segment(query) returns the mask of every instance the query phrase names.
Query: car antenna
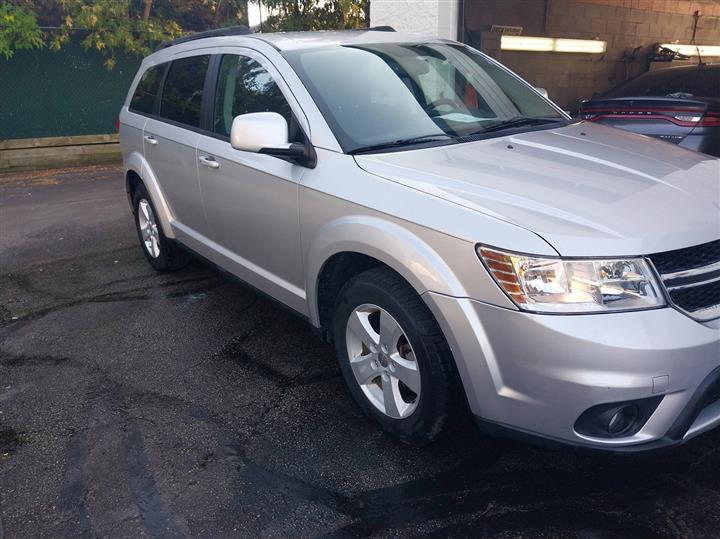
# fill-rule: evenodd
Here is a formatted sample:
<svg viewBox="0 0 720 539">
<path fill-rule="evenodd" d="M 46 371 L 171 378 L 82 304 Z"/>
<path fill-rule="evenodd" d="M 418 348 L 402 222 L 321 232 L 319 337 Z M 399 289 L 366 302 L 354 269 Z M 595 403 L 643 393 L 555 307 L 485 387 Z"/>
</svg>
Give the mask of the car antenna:
<svg viewBox="0 0 720 539">
<path fill-rule="evenodd" d="M 696 35 L 699 19 L 702 15 L 701 10 L 696 10 L 693 14 L 694 22 L 693 27 L 693 31 L 692 35 L 691 44 L 695 45 L 698 57 L 698 68 L 704 65 L 700 51 L 700 47 L 696 42 Z"/>
</svg>

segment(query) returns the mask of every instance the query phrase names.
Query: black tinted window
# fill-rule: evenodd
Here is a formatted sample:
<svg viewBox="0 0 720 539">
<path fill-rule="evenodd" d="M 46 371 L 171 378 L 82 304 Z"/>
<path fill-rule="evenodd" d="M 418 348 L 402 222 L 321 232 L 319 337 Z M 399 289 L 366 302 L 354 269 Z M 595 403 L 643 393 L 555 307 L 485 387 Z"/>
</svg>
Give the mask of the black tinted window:
<svg viewBox="0 0 720 539">
<path fill-rule="evenodd" d="M 277 112 L 287 119 L 291 128 L 290 137 L 293 141 L 293 132 L 292 115 L 290 107 L 271 75 L 256 61 L 244 56 L 234 55 L 223 55 L 221 62 L 218 80 L 217 93 L 215 101 L 213 129 L 218 133 L 229 135 L 234 117 L 242 114 L 256 112 Z"/>
<path fill-rule="evenodd" d="M 720 93 L 720 69 L 715 69 L 711 67 L 689 68 L 670 68 L 643 74 L 627 82 L 608 92 L 607 97 L 658 96 L 665 96 L 673 94 L 687 94 L 700 97 L 718 97 Z"/>
<path fill-rule="evenodd" d="M 671 73 L 663 73 L 659 71 L 643 74 L 624 83 L 607 93 L 607 97 L 650 96 L 660 96 L 665 94 L 663 92 L 668 83 L 668 79 L 675 75 Z"/>
<path fill-rule="evenodd" d="M 720 98 L 720 66 L 702 68 L 697 79 L 697 86 L 694 95 L 706 97 Z"/>
<path fill-rule="evenodd" d="M 207 55 L 184 58 L 173 61 L 166 79 L 163 90 L 159 115 L 170 120 L 196 127 L 200 125 L 200 118 L 204 81 L 210 57 Z"/>
<path fill-rule="evenodd" d="M 138 112 L 152 114 L 155 101 L 161 82 L 167 64 L 161 64 L 150 68 L 144 72 L 132 97 L 129 109 Z"/>
</svg>

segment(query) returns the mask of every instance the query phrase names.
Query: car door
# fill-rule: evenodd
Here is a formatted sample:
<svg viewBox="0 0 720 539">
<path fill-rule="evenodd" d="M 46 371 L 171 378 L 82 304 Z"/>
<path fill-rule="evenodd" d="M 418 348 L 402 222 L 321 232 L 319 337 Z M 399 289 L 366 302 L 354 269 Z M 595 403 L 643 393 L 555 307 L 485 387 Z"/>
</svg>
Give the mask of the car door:
<svg viewBox="0 0 720 539">
<path fill-rule="evenodd" d="M 289 121 L 290 141 L 300 141 L 305 136 L 299 121 L 306 121 L 300 109 L 277 71 L 261 54 L 245 49 L 234 48 L 216 57 L 217 73 L 211 117 L 210 134 L 201 134 L 197 147 L 199 178 L 209 229 L 209 236 L 220 264 L 253 285 L 301 312 L 306 311 L 299 228 L 298 203 L 298 186 L 306 168 L 287 160 L 263 154 L 241 151 L 231 148 L 229 137 L 233 118 L 241 114 L 266 111 L 277 112 Z"/>
<path fill-rule="evenodd" d="M 202 234 L 207 234 L 207 223 L 204 215 L 197 173 L 196 149 L 201 125 L 203 95 L 210 54 L 198 54 L 173 59 L 165 76 L 159 104 L 155 112 L 145 125 L 143 136 L 144 155 L 159 183 L 173 214 L 173 226 L 186 232 L 193 231 Z"/>
</svg>

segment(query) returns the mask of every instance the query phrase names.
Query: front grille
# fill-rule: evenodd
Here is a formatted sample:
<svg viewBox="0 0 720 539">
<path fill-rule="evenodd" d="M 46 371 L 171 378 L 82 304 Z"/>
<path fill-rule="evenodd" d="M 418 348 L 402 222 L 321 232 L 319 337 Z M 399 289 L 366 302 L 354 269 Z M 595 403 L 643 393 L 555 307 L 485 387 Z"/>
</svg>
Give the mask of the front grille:
<svg viewBox="0 0 720 539">
<path fill-rule="evenodd" d="M 649 257 L 661 277 L 673 305 L 697 320 L 705 321 L 720 317 L 720 239 L 702 245 L 651 255 Z"/>
<path fill-rule="evenodd" d="M 660 274 L 671 273 L 700 267 L 709 265 L 713 262 L 720 261 L 720 240 L 710 242 L 692 247 L 675 250 L 652 255 L 650 257 L 655 267 Z"/>
<path fill-rule="evenodd" d="M 701 286 L 691 287 L 675 291 L 671 291 L 672 298 L 675 303 L 685 309 L 692 312 L 712 305 L 716 305 L 720 304 L 720 281 Z"/>
</svg>

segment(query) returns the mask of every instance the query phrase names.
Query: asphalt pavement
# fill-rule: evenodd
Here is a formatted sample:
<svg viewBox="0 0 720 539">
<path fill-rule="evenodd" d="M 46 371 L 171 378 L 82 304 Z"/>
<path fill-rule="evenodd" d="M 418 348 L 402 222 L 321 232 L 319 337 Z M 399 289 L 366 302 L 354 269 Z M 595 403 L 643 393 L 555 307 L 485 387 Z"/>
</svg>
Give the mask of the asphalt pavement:
<svg viewBox="0 0 720 539">
<path fill-rule="evenodd" d="M 453 438 L 426 448 L 408 447 L 390 440 L 359 412 L 345 391 L 331 347 L 318 341 L 307 324 L 258 294 L 197 261 L 173 274 L 155 274 L 144 260 L 136 239 L 119 167 L 110 166 L 0 176 L 0 537 L 261 537 L 368 536 L 385 537 L 444 536 L 471 537 L 717 537 L 720 533 L 720 433 L 710 433 L 678 449 L 658 454 L 617 457 L 548 450 L 481 435 L 472 424 Z"/>
</svg>

